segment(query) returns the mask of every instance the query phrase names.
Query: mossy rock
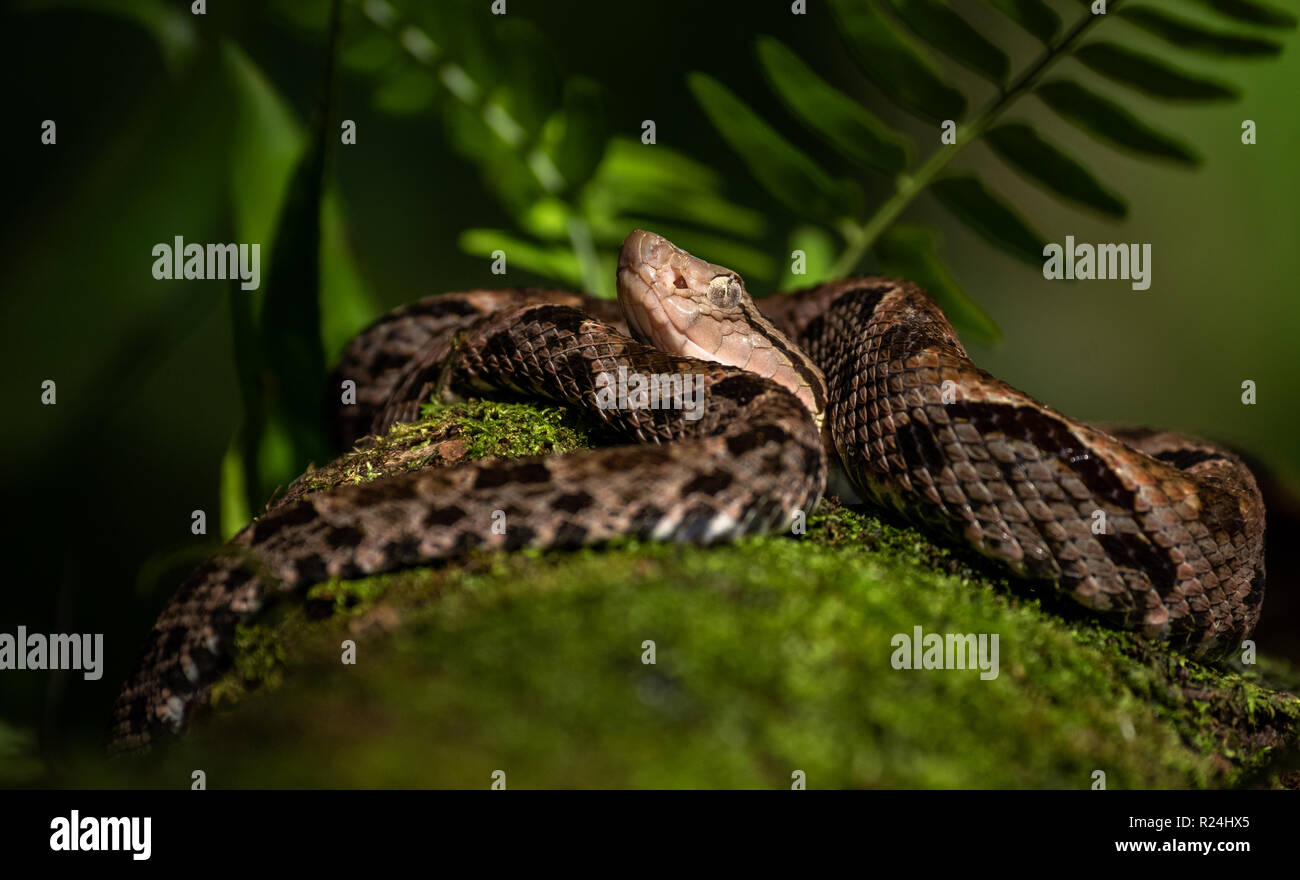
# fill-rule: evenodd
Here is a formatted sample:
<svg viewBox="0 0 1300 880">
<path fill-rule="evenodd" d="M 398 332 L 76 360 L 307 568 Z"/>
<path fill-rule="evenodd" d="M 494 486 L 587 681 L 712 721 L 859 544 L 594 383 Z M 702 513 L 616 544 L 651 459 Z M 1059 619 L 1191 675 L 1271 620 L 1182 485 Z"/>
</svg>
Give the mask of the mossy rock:
<svg viewBox="0 0 1300 880">
<path fill-rule="evenodd" d="M 316 585 L 307 601 L 239 631 L 236 666 L 214 690 L 211 711 L 180 744 L 139 761 L 79 768 L 79 782 L 189 787 L 192 770 L 203 769 L 210 787 L 270 786 L 487 788 L 503 770 L 509 787 L 789 787 L 799 771 L 809 787 L 950 788 L 1090 788 L 1100 770 L 1109 789 L 1278 785 L 1300 721 L 1300 700 L 1281 689 L 1297 679 L 1277 662 L 1215 668 L 1046 608 L 968 556 L 874 516 L 824 502 L 802 536 L 761 537 L 709 548 L 625 542 L 598 550 L 481 555 L 456 566 Z M 311 491 L 409 464 L 430 450 L 455 450 L 453 459 L 562 450 L 585 444 L 591 434 L 561 409 L 479 402 L 435 407 L 421 425 L 403 427 L 336 468 L 308 475 Z M 999 675 L 984 681 L 977 670 L 896 670 L 891 664 L 894 635 L 926 632 L 999 634 Z M 355 664 L 342 663 L 344 640 L 355 642 Z"/>
</svg>

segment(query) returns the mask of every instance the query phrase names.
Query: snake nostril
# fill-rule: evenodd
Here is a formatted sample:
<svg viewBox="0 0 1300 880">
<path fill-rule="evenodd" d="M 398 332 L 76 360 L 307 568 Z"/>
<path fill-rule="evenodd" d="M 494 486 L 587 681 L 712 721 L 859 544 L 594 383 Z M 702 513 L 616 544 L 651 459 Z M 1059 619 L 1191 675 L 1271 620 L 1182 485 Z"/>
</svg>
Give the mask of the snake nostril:
<svg viewBox="0 0 1300 880">
<path fill-rule="evenodd" d="M 677 274 L 674 280 L 674 286 L 678 289 L 684 289 L 689 285 L 683 275 Z"/>
</svg>

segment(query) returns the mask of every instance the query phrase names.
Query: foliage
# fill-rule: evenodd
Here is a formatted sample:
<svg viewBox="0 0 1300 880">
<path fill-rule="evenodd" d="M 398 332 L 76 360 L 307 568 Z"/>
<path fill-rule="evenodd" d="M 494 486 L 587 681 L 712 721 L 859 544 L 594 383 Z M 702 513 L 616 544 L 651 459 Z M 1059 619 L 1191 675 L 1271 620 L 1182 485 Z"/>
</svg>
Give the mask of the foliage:
<svg viewBox="0 0 1300 880">
<path fill-rule="evenodd" d="M 823 231 L 796 230 L 799 239 L 830 247 L 832 229 L 843 242 L 837 254 L 824 251 L 811 260 L 807 282 L 855 272 L 870 251 L 886 270 L 926 285 L 960 329 L 981 342 L 996 340 L 997 329 L 987 315 L 963 292 L 939 256 L 937 234 L 924 227 L 896 221 L 925 190 L 965 225 L 996 247 L 1032 265 L 1042 265 L 1044 238 L 979 175 L 949 171 L 949 164 L 972 143 L 983 142 L 1011 169 L 1057 197 L 1116 219 L 1126 216 L 1127 203 L 1087 168 L 1024 121 L 1002 119 L 1030 93 L 1092 137 L 1136 155 L 1194 165 L 1200 162 L 1193 150 L 1173 136 L 1150 128 L 1133 112 L 1068 75 L 1048 77 L 1068 57 L 1103 78 L 1162 100 L 1206 101 L 1238 97 L 1232 86 L 1184 72 L 1146 53 L 1109 41 L 1083 39 L 1114 21 L 1127 22 L 1180 49 L 1222 57 L 1255 58 L 1279 54 L 1281 45 L 1263 37 L 1223 32 L 1166 10 L 1119 1 L 1075 0 L 1082 8 L 1068 26 L 1046 0 L 988 0 L 991 5 L 1042 44 L 1038 56 L 1015 73 L 1008 55 L 941 0 L 828 0 L 849 54 L 867 80 L 896 106 L 927 122 L 956 125 L 953 143 L 939 143 L 923 162 L 914 161 L 917 144 L 890 127 L 848 93 L 858 85 L 833 86 L 776 37 L 762 36 L 756 43 L 757 60 L 769 86 L 806 133 L 823 142 L 838 159 L 835 169 L 825 169 L 796 143 L 707 72 L 693 73 L 688 84 L 717 130 L 764 188 L 794 214 Z M 1186 0 L 1237 22 L 1275 28 L 1295 28 L 1294 16 L 1250 0 Z M 920 42 L 992 86 L 995 95 L 979 110 L 970 114 L 966 93 L 955 87 Z M 892 188 L 877 205 L 866 200 L 857 173 L 870 172 L 892 179 Z"/>
<path fill-rule="evenodd" d="M 766 228 L 762 214 L 727 202 L 721 195 L 721 178 L 701 164 L 664 145 L 649 149 L 635 139 L 612 135 L 606 121 L 606 95 L 599 83 L 582 76 L 561 77 L 557 56 L 535 25 L 522 17 L 485 15 L 481 4 L 454 0 L 437 4 L 370 2 L 357 5 L 339 56 L 344 68 L 371 81 L 375 107 L 394 115 L 440 114 L 448 139 L 462 157 L 478 165 L 484 185 L 513 219 L 517 229 L 476 228 L 463 230 L 459 245 L 468 253 L 490 259 L 498 249 L 508 255 L 509 265 L 605 296 L 612 296 L 618 246 L 633 226 L 650 225 L 682 243 L 745 272 L 770 276 L 774 263 L 769 255 L 736 239 L 759 236 Z M 301 4 L 284 5 L 303 27 L 320 28 L 320 18 Z"/>
<path fill-rule="evenodd" d="M 489 16 L 472 0 L 428 4 L 370 0 L 280 2 L 276 9 L 292 25 L 323 39 L 317 110 L 305 134 L 276 90 L 232 38 L 213 26 L 197 30 L 183 10 L 152 2 L 127 9 L 94 0 L 50 2 L 32 7 L 71 5 L 124 16 L 151 33 L 176 78 L 216 53 L 234 99 L 234 128 L 228 153 L 230 216 L 239 241 L 271 241 L 264 297 L 231 291 L 235 353 L 245 415 L 222 466 L 222 531 L 231 535 L 275 492 L 311 464 L 328 460 L 317 392 L 328 361 L 374 311 L 345 243 L 344 218 L 327 173 L 328 146 L 336 135 L 328 101 L 335 66 L 369 83 L 376 108 L 393 115 L 437 114 L 456 151 L 479 169 L 484 186 L 515 224 L 513 229 L 465 228 L 458 242 L 465 252 L 487 258 L 502 250 L 513 267 L 610 296 L 617 248 L 629 228 L 649 225 L 688 248 L 762 282 L 776 279 L 780 264 L 755 243 L 768 233 L 766 214 L 727 200 L 721 175 L 678 150 L 610 132 L 604 88 L 586 77 L 566 75 L 539 30 L 522 16 Z M 1029 93 L 1092 137 L 1140 156 L 1195 166 L 1194 150 L 1072 76 L 1047 76 L 1067 57 L 1096 75 L 1162 100 L 1206 101 L 1236 97 L 1233 87 L 1185 72 L 1116 41 L 1083 39 L 1116 19 L 1184 50 L 1220 57 L 1259 58 L 1278 54 L 1280 44 L 1259 35 L 1223 31 L 1180 13 L 1113 0 L 1101 16 L 1084 0 L 1070 25 L 1044 0 L 987 0 L 1043 47 L 1037 58 L 1021 67 L 941 0 L 828 0 L 845 47 L 867 80 L 894 104 L 924 121 L 957 123 L 954 142 L 917 161 L 917 143 L 851 96 L 857 84 L 834 85 L 776 37 L 759 37 L 755 49 L 765 80 L 800 128 L 787 134 L 707 72 L 691 73 L 687 83 L 701 108 L 753 176 L 798 222 L 788 233 L 789 246 L 806 254 L 805 275 L 784 280 L 810 282 L 857 270 L 869 254 L 886 270 L 927 286 L 965 335 L 982 342 L 997 339 L 997 328 L 946 267 L 934 229 L 897 220 L 923 191 L 992 245 L 1035 265 L 1041 262 L 1043 237 L 980 176 L 948 168 L 970 143 L 983 142 L 1014 171 L 1064 200 L 1117 219 L 1128 211 L 1123 197 L 1027 121 L 1002 118 Z M 1182 0 L 1203 13 L 1260 28 L 1294 28 L 1295 17 L 1254 0 Z M 984 108 L 968 114 L 968 89 L 952 84 L 922 43 L 994 88 Z M 821 141 L 835 160 L 828 168 L 795 141 L 807 134 Z M 880 178 L 891 183 L 879 199 Z"/>
</svg>

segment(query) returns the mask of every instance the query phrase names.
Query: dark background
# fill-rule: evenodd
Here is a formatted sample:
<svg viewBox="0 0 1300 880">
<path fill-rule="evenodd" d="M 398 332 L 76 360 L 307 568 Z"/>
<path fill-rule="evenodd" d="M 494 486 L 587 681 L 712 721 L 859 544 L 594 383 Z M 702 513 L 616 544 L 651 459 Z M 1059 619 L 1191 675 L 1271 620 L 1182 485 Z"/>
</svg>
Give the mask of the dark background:
<svg viewBox="0 0 1300 880">
<path fill-rule="evenodd" d="M 212 4 L 206 17 L 179 16 L 195 46 L 187 64 L 169 63 L 154 36 L 129 18 L 64 4 L 31 4 L 2 14 L 9 178 L 0 247 L 3 283 L 5 454 L 0 457 L 8 508 L 0 631 L 104 632 L 108 657 L 102 681 L 85 683 L 79 674 L 0 675 L 0 721 L 39 733 L 46 752 L 98 738 L 113 698 L 153 617 L 187 570 L 217 545 L 221 461 L 241 416 L 230 319 L 231 284 L 156 282 L 150 275 L 152 245 L 178 234 L 199 242 L 250 240 L 234 232 L 240 210 L 274 217 L 273 179 L 232 174 L 227 158 L 243 148 L 248 117 L 230 82 L 230 47 L 238 47 L 301 127 L 311 116 L 325 58 L 324 34 L 292 23 L 280 4 Z M 1154 283 L 1148 292 L 1132 291 L 1126 282 L 1058 283 L 991 249 L 923 199 L 906 216 L 940 228 L 953 271 L 1004 331 L 1000 347 L 970 347 L 978 363 L 1075 417 L 1161 425 L 1226 441 L 1257 457 L 1283 487 L 1300 472 L 1297 362 L 1300 191 L 1294 166 L 1300 135 L 1294 104 L 1300 57 L 1287 33 L 1288 51 L 1272 61 L 1180 63 L 1228 78 L 1245 93 L 1241 102 L 1189 107 L 1128 98 L 1144 120 L 1179 133 L 1206 158 L 1198 171 L 1143 162 L 1100 148 L 1029 99 L 1012 115 L 1034 121 L 1084 160 L 1133 207 L 1122 224 L 1076 214 L 1009 173 L 980 145 L 958 162 L 980 170 L 1033 219 L 1049 241 L 1147 241 L 1154 246 Z M 722 173 L 727 195 L 772 219 L 757 244 L 783 260 L 792 217 L 747 175 L 685 88 L 685 73 L 704 69 L 772 119 L 788 118 L 756 73 L 751 44 L 757 34 L 775 34 L 834 82 L 854 82 L 853 66 L 816 0 L 807 16 L 792 17 L 787 2 L 711 3 L 665 0 L 651 4 L 509 0 L 509 16 L 528 19 L 546 35 L 560 71 L 587 75 L 606 86 L 610 129 L 637 138 L 642 119 L 656 119 L 659 139 Z M 374 107 L 374 82 L 345 70 L 338 77 L 334 116 L 357 120 L 358 145 L 332 149 L 328 164 L 365 313 L 337 317 L 339 328 L 430 292 L 547 281 L 516 269 L 503 281 L 458 246 L 458 233 L 470 227 L 511 228 L 512 216 L 484 185 L 480 168 L 454 151 L 438 113 L 392 114 Z M 1279 597 L 1293 557 L 1277 557 L 1260 637 L 1263 650 L 1286 654 L 1295 645 L 1267 633 L 1289 633 L 1292 604 Z M 892 126 L 931 139 L 933 129 L 893 109 L 858 77 L 856 94 Z M 190 535 L 190 511 L 202 508 L 213 522 L 205 539 Z M 1024 38 L 979 15 L 1023 59 Z M 1159 53 L 1161 45 L 1117 23 L 1115 35 Z M 40 120 L 58 121 L 58 146 L 39 144 Z M 58 406 L 40 406 L 40 383 L 58 380 Z M 1259 144 L 1240 145 L 1243 118 L 1259 123 Z M 1257 381 L 1259 405 L 1241 406 L 1240 382 Z M 1287 552 L 1297 535 L 1274 531 L 1271 546 Z M 819 160 L 827 155 L 807 139 L 800 143 Z"/>
</svg>

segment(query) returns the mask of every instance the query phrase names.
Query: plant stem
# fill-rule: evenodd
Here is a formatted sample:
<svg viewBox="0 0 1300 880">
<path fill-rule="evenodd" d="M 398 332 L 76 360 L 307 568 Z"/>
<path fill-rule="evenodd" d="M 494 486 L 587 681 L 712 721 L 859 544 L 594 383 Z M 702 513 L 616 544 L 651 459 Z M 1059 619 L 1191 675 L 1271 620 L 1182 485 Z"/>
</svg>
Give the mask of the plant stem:
<svg viewBox="0 0 1300 880">
<path fill-rule="evenodd" d="M 1043 54 L 969 122 L 958 126 L 956 143 L 938 148 L 914 174 L 900 174 L 896 180 L 895 191 L 864 224 L 848 218 L 841 222 L 840 231 L 846 241 L 846 247 L 831 270 L 830 277 L 841 277 L 852 273 L 879 236 L 894 222 L 917 194 L 927 187 L 964 147 L 981 137 L 988 129 L 1014 102 L 1032 89 L 1047 70 L 1103 16 L 1087 13 L 1053 44 L 1045 49 Z M 1111 0 L 1108 14 L 1115 14 L 1123 0 Z"/>
</svg>

